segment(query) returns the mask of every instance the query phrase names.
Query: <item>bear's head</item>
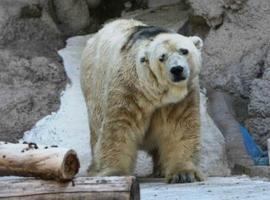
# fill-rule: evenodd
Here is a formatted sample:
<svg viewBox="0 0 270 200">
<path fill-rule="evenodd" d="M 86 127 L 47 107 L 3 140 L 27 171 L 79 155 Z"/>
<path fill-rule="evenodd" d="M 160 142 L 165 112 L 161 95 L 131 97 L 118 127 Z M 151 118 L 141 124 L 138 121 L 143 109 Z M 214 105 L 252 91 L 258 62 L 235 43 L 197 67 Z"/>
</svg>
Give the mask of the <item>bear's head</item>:
<svg viewBox="0 0 270 200">
<path fill-rule="evenodd" d="M 180 85 L 182 86 L 188 83 L 188 80 L 192 79 L 198 75 L 200 71 L 201 65 L 201 52 L 203 44 L 202 40 L 196 36 L 188 37 L 175 33 L 165 33 L 156 36 L 139 54 L 139 60 L 140 64 L 144 66 L 149 68 L 149 70 L 152 75 L 160 85 Z"/>
</svg>

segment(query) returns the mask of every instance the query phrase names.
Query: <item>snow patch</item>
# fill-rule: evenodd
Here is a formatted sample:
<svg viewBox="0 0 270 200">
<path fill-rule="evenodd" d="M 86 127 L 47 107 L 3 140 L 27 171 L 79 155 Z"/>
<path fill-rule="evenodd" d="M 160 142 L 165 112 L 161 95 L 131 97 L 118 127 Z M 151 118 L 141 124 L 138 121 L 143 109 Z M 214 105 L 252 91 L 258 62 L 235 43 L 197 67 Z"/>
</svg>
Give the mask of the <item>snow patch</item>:
<svg viewBox="0 0 270 200">
<path fill-rule="evenodd" d="M 63 59 L 66 72 L 70 82 L 67 86 L 61 97 L 61 101 L 60 108 L 57 112 L 47 116 L 37 122 L 35 126 L 24 134 L 23 141 L 32 142 L 47 145 L 57 145 L 61 147 L 71 148 L 75 150 L 78 154 L 81 165 L 80 175 L 86 175 L 86 170 L 90 161 L 90 139 L 88 122 L 87 111 L 85 103 L 80 86 L 79 70 L 80 66 L 81 54 L 86 42 L 91 35 L 86 36 L 79 36 L 68 39 L 66 47 L 58 52 Z"/>
</svg>

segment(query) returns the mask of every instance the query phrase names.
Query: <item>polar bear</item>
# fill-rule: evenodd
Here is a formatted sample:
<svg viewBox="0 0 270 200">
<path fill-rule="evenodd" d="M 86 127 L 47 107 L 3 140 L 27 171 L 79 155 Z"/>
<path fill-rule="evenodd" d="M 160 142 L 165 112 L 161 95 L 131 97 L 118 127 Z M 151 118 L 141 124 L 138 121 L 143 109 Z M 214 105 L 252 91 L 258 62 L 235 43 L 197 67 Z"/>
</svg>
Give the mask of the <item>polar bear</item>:
<svg viewBox="0 0 270 200">
<path fill-rule="evenodd" d="M 139 21 L 122 19 L 108 23 L 89 40 L 83 52 L 81 66 L 81 83 L 88 110 L 91 136 L 92 163 L 89 169 L 89 174 L 93 176 L 112 176 L 131 175 L 134 168 L 138 149 L 145 150 L 153 156 L 154 168 L 154 175 L 164 177 L 168 183 L 177 183 L 199 181 L 204 178 L 196 167 L 200 136 L 199 95 L 198 75 L 201 67 L 201 51 L 203 44 L 202 40 L 197 36 L 185 37 L 171 30 L 147 25 Z"/>
</svg>

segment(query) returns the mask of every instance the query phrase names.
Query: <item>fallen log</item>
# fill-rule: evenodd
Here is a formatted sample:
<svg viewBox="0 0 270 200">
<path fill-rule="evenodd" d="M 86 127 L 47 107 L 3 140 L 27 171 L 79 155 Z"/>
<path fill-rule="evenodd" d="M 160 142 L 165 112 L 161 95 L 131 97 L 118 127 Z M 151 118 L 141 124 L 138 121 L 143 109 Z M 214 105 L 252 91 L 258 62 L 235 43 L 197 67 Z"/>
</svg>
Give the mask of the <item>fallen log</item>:
<svg viewBox="0 0 270 200">
<path fill-rule="evenodd" d="M 71 182 L 61 183 L 53 181 L 49 181 L 39 180 L 32 178 L 8 178 L 0 180 L 0 198 L 7 198 L 10 200 L 27 200 L 46 199 L 69 200 L 74 199 L 78 199 L 85 200 L 83 199 L 108 200 L 116 199 L 119 200 L 139 200 L 140 198 L 139 184 L 134 177 L 77 177 Z"/>
<path fill-rule="evenodd" d="M 0 175 L 5 176 L 9 175 L 24 176 L 32 176 L 39 177 L 45 179 L 53 179 L 61 181 L 65 181 L 70 180 L 76 175 L 79 169 L 80 165 L 75 151 L 73 150 L 63 148 L 59 148 L 53 145 L 49 146 L 38 145 L 34 143 L 16 144 L 8 143 L 4 142 L 0 142 Z"/>
</svg>

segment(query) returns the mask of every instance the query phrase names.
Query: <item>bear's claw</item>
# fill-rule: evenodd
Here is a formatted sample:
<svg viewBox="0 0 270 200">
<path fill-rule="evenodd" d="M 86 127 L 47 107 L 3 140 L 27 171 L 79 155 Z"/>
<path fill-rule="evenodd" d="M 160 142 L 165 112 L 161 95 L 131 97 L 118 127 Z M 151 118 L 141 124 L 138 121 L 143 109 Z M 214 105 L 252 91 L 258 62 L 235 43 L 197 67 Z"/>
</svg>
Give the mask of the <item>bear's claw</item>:
<svg viewBox="0 0 270 200">
<path fill-rule="evenodd" d="M 190 183 L 195 181 L 194 175 L 191 173 L 180 173 L 176 175 L 175 175 L 168 179 L 168 183 Z"/>
<path fill-rule="evenodd" d="M 195 173 L 197 172 L 180 172 L 182 173 L 178 173 L 178 174 L 167 177 L 167 182 L 172 184 L 175 183 L 191 183 L 197 181 L 203 181 L 203 177 L 200 176 L 202 175 Z"/>
</svg>

